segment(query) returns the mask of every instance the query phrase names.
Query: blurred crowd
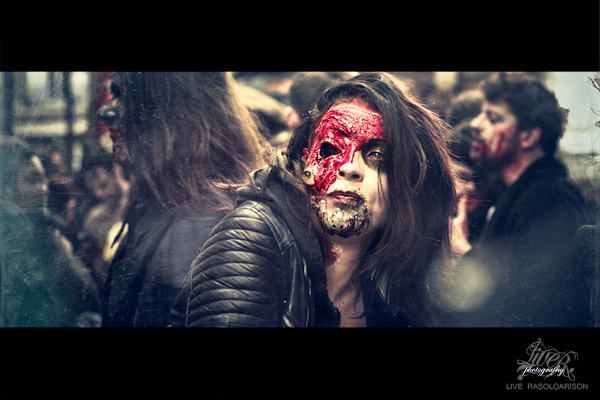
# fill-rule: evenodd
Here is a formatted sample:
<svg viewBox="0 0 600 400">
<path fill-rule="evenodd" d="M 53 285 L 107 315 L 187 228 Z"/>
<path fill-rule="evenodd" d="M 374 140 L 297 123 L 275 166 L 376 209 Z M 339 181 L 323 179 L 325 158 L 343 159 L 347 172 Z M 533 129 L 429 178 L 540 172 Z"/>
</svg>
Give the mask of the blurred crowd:
<svg viewBox="0 0 600 400">
<path fill-rule="evenodd" d="M 81 169 L 73 171 L 61 146 L 38 145 L 28 142 L 27 137 L 0 135 L 1 181 L 0 191 L 2 252 L 0 326 L 49 327 L 152 326 L 151 322 L 142 322 L 157 305 L 153 303 L 143 312 L 139 305 L 136 311 L 107 311 L 107 306 L 113 302 L 123 305 L 131 299 L 115 297 L 115 280 L 134 268 L 123 252 L 132 251 L 131 239 L 143 240 L 143 218 L 161 219 L 143 199 L 156 198 L 161 207 L 180 200 L 155 195 L 157 191 L 177 192 L 158 179 L 150 178 L 156 160 L 142 160 L 133 141 L 120 144 L 129 146 L 128 151 L 136 156 L 135 164 L 146 163 L 147 169 L 133 170 L 114 160 L 122 155 L 102 144 L 109 135 L 124 133 L 109 126 L 119 118 L 118 109 L 97 107 L 102 124 L 89 123 L 94 131 L 85 143 Z M 448 142 L 464 183 L 460 188 L 462 220 L 460 228 L 471 246 L 478 241 L 495 203 L 506 187 L 500 179 L 472 158 L 473 120 L 480 114 L 484 97 L 475 80 L 449 90 L 443 90 L 443 83 L 426 87 L 409 75 L 402 77 L 408 91 L 438 112 L 455 133 Z M 271 157 L 283 154 L 293 131 L 308 114 L 319 96 L 330 87 L 359 73 L 303 72 L 269 76 L 249 73 L 235 73 L 237 92 L 260 134 L 261 146 L 270 149 L 257 166 L 267 163 Z M 582 187 L 587 203 L 584 225 L 596 225 L 597 187 Z M 156 142 L 160 146 L 173 146 L 172 152 L 179 152 L 182 166 L 188 157 L 175 138 L 170 142 Z M 169 226 L 187 224 L 188 213 L 165 222 Z M 153 287 L 146 296 L 155 299 L 167 294 Z M 112 99 L 116 90 L 113 86 L 112 94 L 104 93 L 101 104 Z M 154 143 L 146 130 L 140 140 Z M 107 88 L 113 78 L 109 76 L 99 84 Z M 149 245 L 168 254 L 164 244 Z M 215 199 L 203 200 L 203 204 L 220 201 L 217 193 Z M 178 179 L 175 171 L 166 181 Z M 168 279 L 181 279 L 185 274 L 185 267 L 182 274 Z M 218 151 L 234 151 L 231 145 Z M 224 177 L 222 182 L 231 182 L 234 178 Z M 198 251 L 195 241 L 190 252 Z M 214 163 L 230 162 L 214 158 Z M 194 212 L 204 215 L 203 208 Z M 115 272 L 111 275 L 111 263 Z M 163 279 L 157 275 L 151 279 Z"/>
</svg>

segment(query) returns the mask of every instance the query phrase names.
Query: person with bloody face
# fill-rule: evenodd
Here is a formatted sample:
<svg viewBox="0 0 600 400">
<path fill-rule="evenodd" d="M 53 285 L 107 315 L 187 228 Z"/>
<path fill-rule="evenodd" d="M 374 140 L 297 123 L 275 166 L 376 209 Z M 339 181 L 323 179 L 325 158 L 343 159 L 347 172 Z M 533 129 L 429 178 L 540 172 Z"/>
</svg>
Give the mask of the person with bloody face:
<svg viewBox="0 0 600 400">
<path fill-rule="evenodd" d="M 448 131 L 442 120 L 402 90 L 396 78 L 387 73 L 363 73 L 330 88 L 319 99 L 315 107 L 292 135 L 285 157 L 252 174 L 252 184 L 238 191 L 237 207 L 217 225 L 197 256 L 172 311 L 173 327 L 255 327 L 262 326 L 305 327 L 424 326 L 434 324 L 425 277 L 433 260 L 444 258 L 449 249 L 449 226 L 455 202 L 455 175 L 445 143 Z"/>
<path fill-rule="evenodd" d="M 488 220 L 477 243 L 472 246 L 464 241 L 459 247 L 464 255 L 452 270 L 449 281 L 432 279 L 432 285 L 449 317 L 447 323 L 452 326 L 547 327 L 578 326 L 593 326 L 591 305 L 593 269 L 578 258 L 581 252 L 578 230 L 584 223 L 584 200 L 578 188 L 569 180 L 567 168 L 555 157 L 558 142 L 564 131 L 568 112 L 560 106 L 554 94 L 535 78 L 522 73 L 497 73 L 482 84 L 485 97 L 480 114 L 469 123 L 474 131 L 470 156 L 499 177 L 506 187 L 488 213 Z"/>
</svg>

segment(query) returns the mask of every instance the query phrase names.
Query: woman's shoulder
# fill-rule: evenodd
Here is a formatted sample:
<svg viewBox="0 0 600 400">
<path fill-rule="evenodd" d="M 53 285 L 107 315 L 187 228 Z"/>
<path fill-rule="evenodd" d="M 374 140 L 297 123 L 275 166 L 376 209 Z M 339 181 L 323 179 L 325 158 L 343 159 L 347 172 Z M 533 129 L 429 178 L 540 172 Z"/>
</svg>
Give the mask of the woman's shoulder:
<svg viewBox="0 0 600 400">
<path fill-rule="evenodd" d="M 282 222 L 267 204 L 254 200 L 247 200 L 237 206 L 223 218 L 218 223 L 211 234 L 211 239 L 218 235 L 222 232 L 226 232 L 226 237 L 234 237 L 239 236 L 244 237 L 251 241 L 256 240 L 266 240 L 267 237 L 276 237 L 273 233 L 275 227 L 280 227 Z"/>
</svg>

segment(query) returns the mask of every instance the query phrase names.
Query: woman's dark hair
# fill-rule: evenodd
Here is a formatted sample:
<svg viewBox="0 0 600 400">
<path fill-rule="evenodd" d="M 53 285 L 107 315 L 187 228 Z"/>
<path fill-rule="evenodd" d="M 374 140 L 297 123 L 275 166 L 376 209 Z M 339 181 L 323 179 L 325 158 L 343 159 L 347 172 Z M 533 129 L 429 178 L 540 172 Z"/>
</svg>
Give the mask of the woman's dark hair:
<svg viewBox="0 0 600 400">
<path fill-rule="evenodd" d="M 126 143 L 131 159 L 158 201 L 166 209 L 171 209 L 207 191 L 213 192 L 224 208 L 232 207 L 232 202 L 223 189 L 236 187 L 247 182 L 249 172 L 263 165 L 263 141 L 250 113 L 243 105 L 237 93 L 234 79 L 229 72 L 118 72 L 113 74 L 113 92 L 121 101 L 124 107 L 124 119 L 121 139 Z"/>
<path fill-rule="evenodd" d="M 384 159 L 380 167 L 380 172 L 385 171 L 389 187 L 386 202 L 387 215 L 378 239 L 367 253 L 356 274 L 372 273 L 377 281 L 386 285 L 389 296 L 388 302 L 393 312 L 401 311 L 409 317 L 425 320 L 428 307 L 428 291 L 425 283 L 428 267 L 436 257 L 449 255 L 449 226 L 456 202 L 456 175 L 446 143 L 450 130 L 443 120 L 401 89 L 402 85 L 393 75 L 385 73 L 364 73 L 331 88 L 320 97 L 315 108 L 294 133 L 288 147 L 288 169 L 298 171 L 303 170 L 297 166 L 303 163 L 304 148 L 309 148 L 314 136 L 315 127 L 325 112 L 338 102 L 355 99 L 364 101 L 373 107 L 382 116 L 384 131 Z"/>
<path fill-rule="evenodd" d="M 558 143 L 564 132 L 569 110 L 560 107 L 554 93 L 545 88 L 543 84 L 533 77 L 523 73 L 507 73 L 501 72 L 493 75 L 487 80 L 483 82 L 482 87 L 486 100 L 494 103 L 499 102 L 506 102 L 517 119 L 518 130 L 529 129 L 539 127 L 542 132 L 539 142 L 546 155 L 555 155 Z"/>
</svg>

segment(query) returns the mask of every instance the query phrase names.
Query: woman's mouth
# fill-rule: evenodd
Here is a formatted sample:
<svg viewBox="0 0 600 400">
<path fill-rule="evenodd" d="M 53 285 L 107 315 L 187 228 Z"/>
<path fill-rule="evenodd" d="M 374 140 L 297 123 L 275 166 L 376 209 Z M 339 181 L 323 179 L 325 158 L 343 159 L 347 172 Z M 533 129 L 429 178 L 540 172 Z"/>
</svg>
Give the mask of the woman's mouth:
<svg viewBox="0 0 600 400">
<path fill-rule="evenodd" d="M 363 197 L 358 194 L 354 192 L 340 191 L 334 191 L 326 196 L 330 198 L 339 203 L 351 205 L 356 205 L 359 201 L 364 201 Z"/>
<path fill-rule="evenodd" d="M 333 191 L 325 196 L 325 198 L 315 199 L 312 204 L 317 210 L 324 227 L 330 234 L 346 238 L 347 237 L 360 235 L 370 224 L 369 214 L 367 208 L 367 203 L 365 198 L 356 192 L 344 191 Z"/>
</svg>

